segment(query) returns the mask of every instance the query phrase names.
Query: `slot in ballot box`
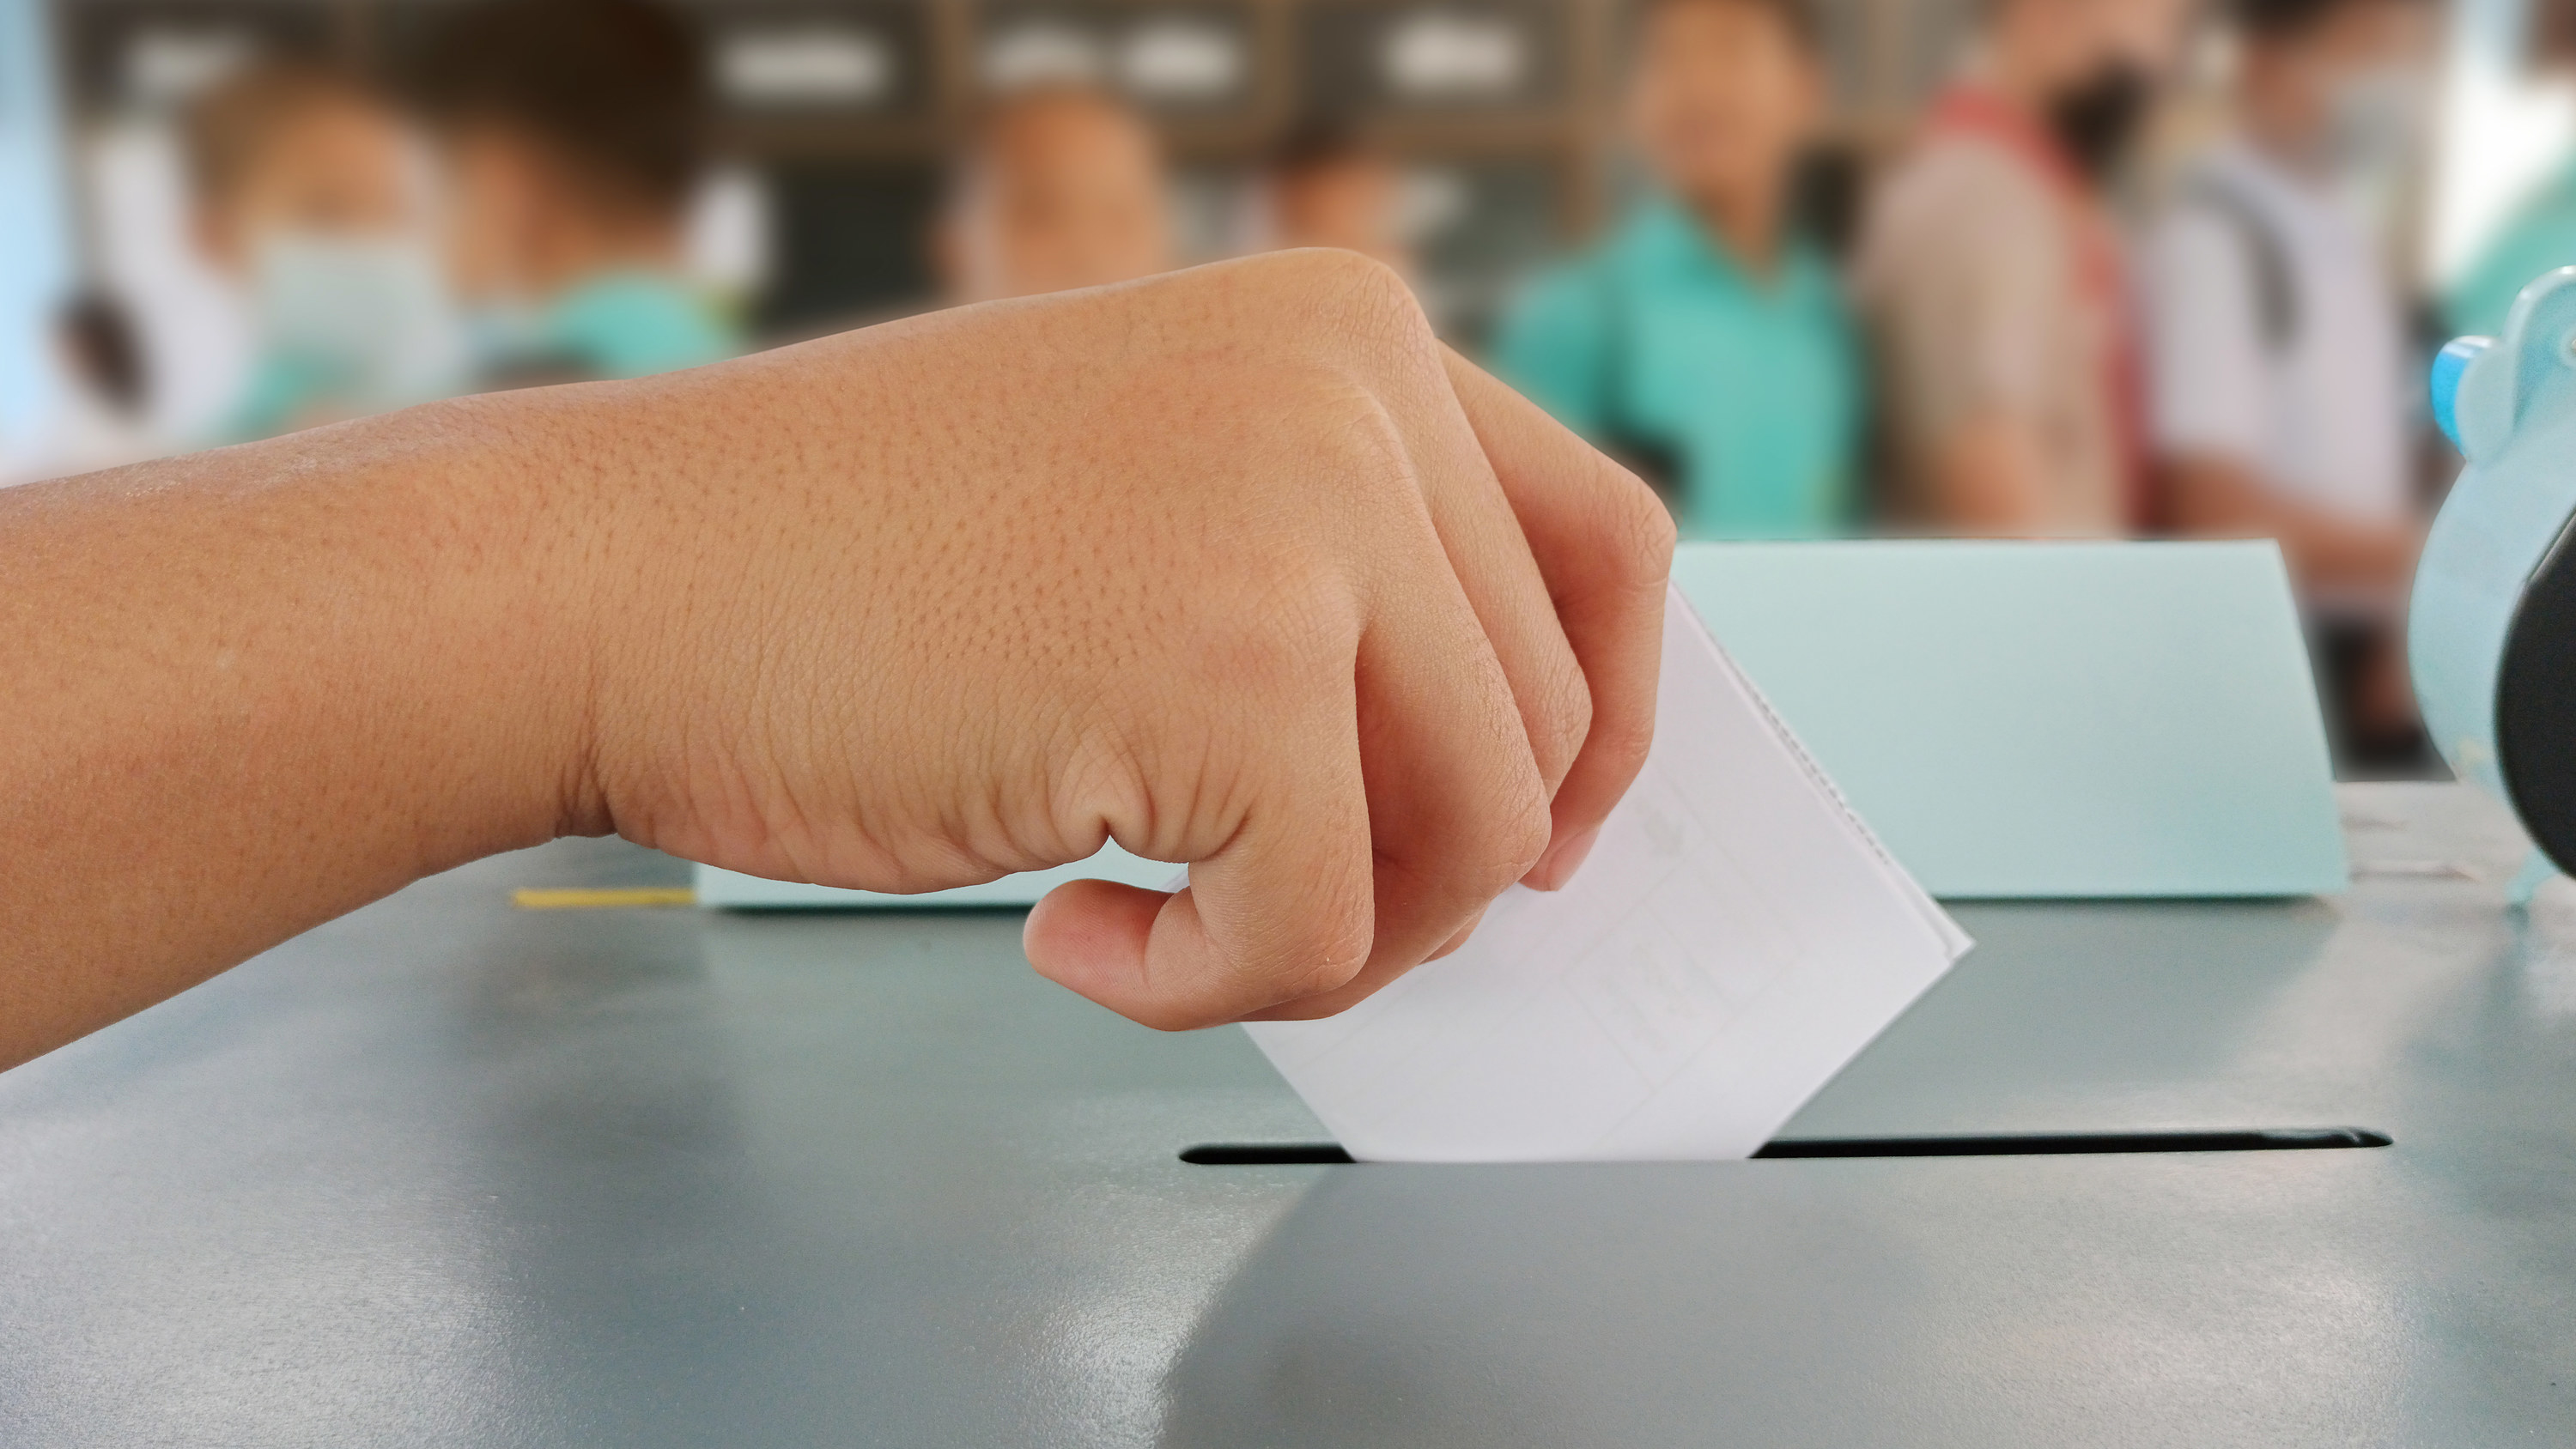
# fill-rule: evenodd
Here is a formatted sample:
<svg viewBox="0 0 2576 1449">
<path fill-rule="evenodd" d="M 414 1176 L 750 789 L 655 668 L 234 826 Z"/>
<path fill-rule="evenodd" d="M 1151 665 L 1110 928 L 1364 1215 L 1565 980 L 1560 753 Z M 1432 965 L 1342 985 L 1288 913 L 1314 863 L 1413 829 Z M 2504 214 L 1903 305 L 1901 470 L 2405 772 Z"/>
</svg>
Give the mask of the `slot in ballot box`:
<svg viewBox="0 0 2576 1449">
<path fill-rule="evenodd" d="M 2255 897 L 2337 892 L 2348 880 L 2327 748 L 2298 618 L 2277 548 L 2269 542 L 2179 543 L 1907 541 L 1691 545 L 1677 551 L 1674 579 L 1705 623 L 1899 861 L 1935 896 L 1947 898 Z M 1090 861 L 950 891 L 894 896 L 775 882 L 699 866 L 699 902 L 717 908 L 1029 905 L 1060 881 L 1091 876 L 1159 889 L 1174 869 L 1109 847 Z"/>
</svg>

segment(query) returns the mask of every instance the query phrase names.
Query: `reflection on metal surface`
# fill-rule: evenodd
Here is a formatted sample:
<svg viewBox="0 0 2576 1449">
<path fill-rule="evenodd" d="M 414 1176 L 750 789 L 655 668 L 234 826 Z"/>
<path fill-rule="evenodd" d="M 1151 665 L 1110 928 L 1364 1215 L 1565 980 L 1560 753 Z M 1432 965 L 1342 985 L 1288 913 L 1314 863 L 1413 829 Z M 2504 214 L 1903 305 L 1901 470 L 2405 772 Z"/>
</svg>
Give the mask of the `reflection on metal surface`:
<svg viewBox="0 0 2576 1449">
<path fill-rule="evenodd" d="M 2384 1219 L 2391 1154 L 2332 1152 L 2190 1160 L 2165 1157 L 1813 1164 L 1802 1169 L 1730 1164 L 1477 1168 L 1389 1166 L 1320 1175 L 1220 1296 L 1171 1371 L 1162 1449 L 1249 1445 L 1527 1446 L 1740 1443 L 1858 1446 L 2099 1443 L 2101 1426 L 2147 1415 L 2176 1443 L 2311 1444 L 2402 1440 L 2425 1423 L 2388 1391 L 2393 1378 L 2445 1396 L 2451 1365 L 2423 1362 L 2408 1322 L 2445 1290 L 2390 1259 L 2447 1250 L 2422 1238 L 2426 1222 Z M 2271 1213 L 2260 1206 L 2283 1178 L 2316 1179 L 2331 1203 L 2323 1212 Z"/>
</svg>

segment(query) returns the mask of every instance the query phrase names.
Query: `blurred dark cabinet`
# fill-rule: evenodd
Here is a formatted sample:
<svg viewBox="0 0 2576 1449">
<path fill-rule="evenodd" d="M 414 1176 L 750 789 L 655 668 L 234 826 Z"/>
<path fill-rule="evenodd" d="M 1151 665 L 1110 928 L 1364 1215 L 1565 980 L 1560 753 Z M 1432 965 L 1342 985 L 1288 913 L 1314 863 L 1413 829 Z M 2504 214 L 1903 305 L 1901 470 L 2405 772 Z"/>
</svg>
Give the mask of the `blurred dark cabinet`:
<svg viewBox="0 0 2576 1449">
<path fill-rule="evenodd" d="M 778 163 L 769 170 L 774 279 L 754 320 L 764 332 L 787 337 L 839 323 L 865 320 L 904 308 L 933 291 L 928 238 L 939 195 L 940 177 L 937 167 L 920 162 L 797 159 Z"/>
</svg>

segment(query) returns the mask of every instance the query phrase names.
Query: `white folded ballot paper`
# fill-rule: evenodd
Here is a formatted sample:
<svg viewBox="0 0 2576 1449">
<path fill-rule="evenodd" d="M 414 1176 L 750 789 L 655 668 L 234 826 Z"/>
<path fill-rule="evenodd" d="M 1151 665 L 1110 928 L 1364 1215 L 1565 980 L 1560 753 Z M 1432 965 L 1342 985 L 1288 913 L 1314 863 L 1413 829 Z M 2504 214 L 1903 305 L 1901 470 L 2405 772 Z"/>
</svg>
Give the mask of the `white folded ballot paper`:
<svg viewBox="0 0 2576 1449">
<path fill-rule="evenodd" d="M 1451 957 L 1422 966 L 1340 1016 L 1315 1021 L 1247 1024 L 1246 1030 L 1351 1155 L 1362 1160 L 1445 1162 L 1722 1159 L 1748 1157 L 1972 944 L 1885 851 L 1675 592 L 1669 597 L 1655 741 L 1648 762 L 1571 885 L 1552 895 L 1515 887 L 1496 902 L 1471 940 Z"/>
</svg>

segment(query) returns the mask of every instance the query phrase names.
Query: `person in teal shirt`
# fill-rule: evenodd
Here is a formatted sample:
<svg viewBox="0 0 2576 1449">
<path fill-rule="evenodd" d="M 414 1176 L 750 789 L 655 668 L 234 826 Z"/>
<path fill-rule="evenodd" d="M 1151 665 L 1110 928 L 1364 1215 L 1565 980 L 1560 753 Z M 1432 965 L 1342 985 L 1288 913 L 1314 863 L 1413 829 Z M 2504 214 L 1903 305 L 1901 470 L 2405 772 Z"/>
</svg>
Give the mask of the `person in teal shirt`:
<svg viewBox="0 0 2576 1449">
<path fill-rule="evenodd" d="M 531 343 L 538 356 L 568 358 L 589 377 L 623 379 L 707 364 L 740 351 L 738 335 L 721 309 L 702 291 L 660 272 L 638 268 L 612 271 L 592 277 L 558 298 L 540 317 Z"/>
<path fill-rule="evenodd" d="M 655 0 L 474 0 L 442 21 L 419 68 L 420 89 L 439 143 L 454 218 L 449 253 L 456 291 L 469 304 L 472 339 L 486 386 L 558 380 L 632 378 L 718 361 L 740 350 L 736 331 L 720 306 L 681 276 L 682 241 L 690 200 L 700 172 L 711 92 L 702 40 L 685 17 Z"/>
<path fill-rule="evenodd" d="M 196 95 L 184 110 L 179 135 L 189 184 L 190 228 L 198 253 L 246 302 L 255 348 L 247 383 L 203 442 L 238 442 L 397 408 L 447 395 L 463 383 L 463 349 L 441 275 L 430 195 L 411 160 L 417 137 L 395 99 L 358 74 L 300 57 L 273 57 L 248 63 Z"/>
<path fill-rule="evenodd" d="M 1788 224 L 1790 175 L 1821 117 L 1823 83 L 1814 21 L 1800 0 L 1650 0 L 1638 20 L 1627 121 L 1659 188 L 1592 252 L 1537 279 L 1503 323 L 1491 358 L 1505 380 L 1664 489 L 1685 538 L 1795 538 L 1848 534 L 1859 519 L 1856 478 L 1864 409 L 1863 366 L 1855 329 L 1828 262 Z"/>
<path fill-rule="evenodd" d="M 2576 264 L 2576 158 L 2571 158 L 2553 179 L 2531 196 L 2451 287 L 2443 302 L 2444 322 L 2454 333 L 2500 336 L 2511 305 L 2524 286 L 2551 269 Z"/>
</svg>

